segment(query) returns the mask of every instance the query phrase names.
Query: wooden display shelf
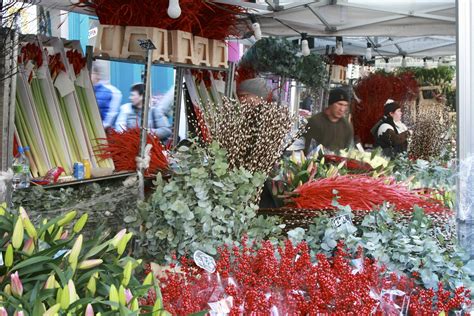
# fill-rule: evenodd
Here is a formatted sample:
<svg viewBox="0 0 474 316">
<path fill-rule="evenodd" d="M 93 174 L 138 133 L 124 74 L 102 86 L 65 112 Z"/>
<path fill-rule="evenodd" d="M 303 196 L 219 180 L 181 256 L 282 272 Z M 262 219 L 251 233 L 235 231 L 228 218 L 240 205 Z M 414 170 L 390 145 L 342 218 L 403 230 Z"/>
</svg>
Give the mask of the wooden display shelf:
<svg viewBox="0 0 474 316">
<path fill-rule="evenodd" d="M 183 68 L 201 70 L 206 70 L 219 71 L 228 72 L 230 68 L 202 66 L 198 65 L 187 64 L 181 63 L 175 63 L 159 61 L 160 62 L 153 62 L 152 66 L 159 66 L 177 68 Z M 102 60 L 118 62 L 136 64 L 141 64 L 145 65 L 145 60 L 128 58 L 127 59 L 117 58 L 112 58 L 105 56 L 94 56 L 93 59 L 98 60 Z"/>
</svg>

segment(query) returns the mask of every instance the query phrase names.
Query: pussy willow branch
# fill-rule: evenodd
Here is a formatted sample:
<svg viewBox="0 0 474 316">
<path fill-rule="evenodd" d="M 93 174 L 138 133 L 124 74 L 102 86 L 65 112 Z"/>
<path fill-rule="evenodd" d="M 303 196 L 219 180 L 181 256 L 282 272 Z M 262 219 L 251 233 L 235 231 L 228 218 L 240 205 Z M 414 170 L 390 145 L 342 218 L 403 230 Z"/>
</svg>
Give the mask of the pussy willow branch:
<svg viewBox="0 0 474 316">
<path fill-rule="evenodd" d="M 285 150 L 302 132 L 302 128 L 292 132 L 292 128 L 299 118 L 290 113 L 287 107 L 280 106 L 275 103 L 269 103 L 263 100 L 256 104 L 236 101 L 224 98 L 222 106 L 218 108 L 212 103 L 203 106 L 203 122 L 198 122 L 201 126 L 205 124 L 208 128 L 213 140 L 217 141 L 228 153 L 228 157 L 231 167 L 239 168 L 241 167 L 252 172 L 261 172 L 267 175 Z"/>
</svg>

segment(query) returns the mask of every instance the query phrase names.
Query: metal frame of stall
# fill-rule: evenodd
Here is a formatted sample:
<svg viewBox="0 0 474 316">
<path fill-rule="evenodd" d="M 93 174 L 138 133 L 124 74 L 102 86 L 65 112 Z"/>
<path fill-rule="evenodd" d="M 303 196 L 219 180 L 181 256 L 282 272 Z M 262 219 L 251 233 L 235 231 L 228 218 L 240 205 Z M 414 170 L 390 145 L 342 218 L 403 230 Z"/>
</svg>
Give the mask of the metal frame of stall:
<svg viewBox="0 0 474 316">
<path fill-rule="evenodd" d="M 17 59 L 19 48 L 19 41 L 17 32 L 10 32 L 17 35 L 8 40 L 8 45 L 11 45 L 12 49 L 6 50 L 8 52 L 5 57 L 0 63 L 1 68 L 0 75 L 9 71 L 13 74 L 0 82 L 0 128 L 0 136 L 2 147 L 0 154 L 0 165 L 2 171 L 6 171 L 11 167 L 13 155 L 15 107 L 16 79 Z M 144 107 L 142 115 L 144 117 L 148 113 L 149 107 L 150 93 L 151 82 L 150 75 L 152 66 L 161 66 L 172 67 L 176 70 L 175 79 L 175 85 L 173 137 L 173 145 L 178 143 L 184 88 L 184 74 L 186 69 L 194 69 L 227 72 L 225 91 L 225 96 L 231 98 L 233 94 L 233 84 L 235 72 L 235 64 L 229 62 L 228 68 L 219 68 L 176 63 L 152 62 L 148 56 L 145 60 L 105 58 L 100 56 L 94 57 L 90 46 L 86 49 L 87 67 L 91 68 L 93 59 L 107 60 L 119 62 L 145 64 L 145 98 Z M 56 184 L 45 187 L 53 188 L 117 178 L 132 175 L 136 173 L 119 173 L 109 176 L 92 179 L 88 179 Z M 142 118 L 140 127 L 142 131 L 140 145 L 140 151 L 136 154 L 142 161 L 145 157 L 146 136 L 149 131 L 148 126 L 148 120 Z M 143 168 L 139 165 L 137 168 L 137 174 L 139 178 L 139 199 L 144 200 L 144 183 Z M 148 51 L 149 56 L 153 47 L 152 41 L 143 41 L 147 43 L 141 47 Z M 12 189 L 10 185 L 7 190 L 7 203 L 11 202 Z"/>
</svg>

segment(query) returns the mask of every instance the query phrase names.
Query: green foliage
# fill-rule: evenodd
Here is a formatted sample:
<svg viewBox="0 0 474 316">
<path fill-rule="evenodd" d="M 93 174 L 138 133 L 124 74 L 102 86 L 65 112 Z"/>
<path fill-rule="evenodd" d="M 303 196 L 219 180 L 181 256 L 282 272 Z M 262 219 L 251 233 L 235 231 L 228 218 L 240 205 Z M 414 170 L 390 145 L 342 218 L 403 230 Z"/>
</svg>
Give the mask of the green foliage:
<svg viewBox="0 0 474 316">
<path fill-rule="evenodd" d="M 0 242 L 0 250 L 3 256 L 3 262 L 0 266 L 0 305 L 12 315 L 14 311 L 24 311 L 24 315 L 43 315 L 48 309 L 58 309 L 50 315 L 83 315 L 89 303 L 94 311 L 103 315 L 137 315 L 139 310 L 138 299 L 146 295 L 152 285 L 142 285 L 136 277 L 135 270 L 139 270 L 142 262 L 124 254 L 132 234 L 124 230 L 112 239 L 107 240 L 105 234 L 98 232 L 92 239 L 84 239 L 81 233 L 87 221 L 87 216 L 83 215 L 78 220 L 76 211 L 51 219 L 35 227 L 22 207 L 18 213 L 7 210 L 3 206 L 0 210 L 0 235 L 3 236 Z M 133 299 L 127 303 L 123 301 L 126 289 L 130 290 Z M 17 272 L 20 280 L 14 278 Z M 21 285 L 22 291 L 18 291 Z"/>
<path fill-rule="evenodd" d="M 398 73 L 410 72 L 414 74 L 420 86 L 440 86 L 443 90 L 452 84 L 455 74 L 455 68 L 448 66 L 443 66 L 435 68 L 413 67 L 401 68 Z"/>
<path fill-rule="evenodd" d="M 312 88 L 316 88 L 323 87 L 326 83 L 326 66 L 322 59 L 320 55 L 312 54 L 308 56 L 304 56 L 300 57 L 296 66 L 295 78 L 299 81 L 307 86 Z"/>
<path fill-rule="evenodd" d="M 40 186 L 35 186 L 28 189 L 15 191 L 13 197 L 13 204 L 17 209 L 20 205 L 29 210 L 29 215 L 34 223 L 40 222 L 44 218 L 49 218 L 57 216 L 71 210 L 76 210 L 80 213 L 84 212 L 88 213 L 91 219 L 88 231 L 94 231 L 102 224 L 118 229 L 122 224 L 122 219 L 137 207 L 136 187 L 125 187 L 120 179 L 120 181 L 85 184 L 79 186 L 56 189 L 45 189 Z"/>
<path fill-rule="evenodd" d="M 402 156 L 392 160 L 393 168 L 393 175 L 397 181 L 410 181 L 412 188 L 427 188 L 450 191 L 454 190 L 455 182 L 454 171 L 454 167 L 447 163 L 438 160 L 428 161 L 420 159 L 414 161 Z"/>
<path fill-rule="evenodd" d="M 448 251 L 444 237 L 438 233 L 429 218 L 425 216 L 422 210 L 418 209 L 410 222 L 398 221 L 395 213 L 384 207 L 366 216 L 360 226 L 356 227 L 350 221 L 337 227 L 333 225 L 334 221 L 327 217 L 317 217 L 307 231 L 300 228 L 290 231 L 288 235 L 292 241 L 299 241 L 306 240 L 314 253 L 322 252 L 328 254 L 332 254 L 336 247 L 337 241 L 342 240 L 352 253 L 358 252 L 359 246 L 364 250 L 364 254 L 375 259 L 381 264 L 386 265 L 389 271 L 399 271 L 412 275 L 416 272 L 420 277 L 420 281 L 426 288 L 436 288 L 439 280 L 448 287 L 453 289 L 461 285 L 469 287 L 473 285 L 470 277 L 474 271 L 470 271 L 465 264 L 466 257 L 463 251 L 457 247 Z M 350 207 L 343 207 L 337 216 L 352 216 Z"/>
<path fill-rule="evenodd" d="M 240 62 L 242 64 L 248 64 L 250 65 L 259 72 L 273 73 L 285 77 L 289 78 L 293 76 L 298 62 L 298 58 L 296 55 L 296 46 L 291 42 L 283 39 L 269 38 L 263 38 L 258 41 L 245 53 Z"/>
<path fill-rule="evenodd" d="M 258 73 L 271 73 L 286 78 L 291 78 L 301 82 L 314 90 L 324 86 L 327 75 L 326 67 L 322 59 L 319 55 L 313 54 L 306 56 L 301 56 L 299 47 L 288 40 L 272 38 L 263 38 L 257 42 L 245 53 L 240 62 L 239 66 L 245 66 L 253 69 Z"/>
<path fill-rule="evenodd" d="M 263 238 L 280 233 L 280 229 L 274 220 L 261 218 L 256 216 L 257 206 L 254 202 L 265 179 L 264 175 L 258 172 L 253 174 L 243 169 L 230 170 L 225 151 L 215 143 L 204 149 L 195 144 L 188 147 L 180 147 L 173 158 L 178 164 L 174 166 L 175 172 L 170 181 L 166 182 L 158 175 L 156 182 L 156 190 L 149 201 L 141 205 L 137 215 L 125 217 L 125 221 L 138 230 L 140 250 L 158 262 L 168 259 L 173 252 L 181 256 L 197 250 L 201 250 L 212 255 L 216 254 L 217 247 L 241 239 L 242 235 L 248 234 L 250 238 Z"/>
</svg>

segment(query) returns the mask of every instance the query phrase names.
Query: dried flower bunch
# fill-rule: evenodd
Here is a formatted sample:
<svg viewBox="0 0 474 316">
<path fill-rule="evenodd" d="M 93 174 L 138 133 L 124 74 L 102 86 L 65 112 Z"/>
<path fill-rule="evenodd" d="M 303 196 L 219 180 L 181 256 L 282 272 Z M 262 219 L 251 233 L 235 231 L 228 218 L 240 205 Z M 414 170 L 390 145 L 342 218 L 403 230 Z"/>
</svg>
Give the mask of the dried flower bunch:
<svg viewBox="0 0 474 316">
<path fill-rule="evenodd" d="M 426 106 L 419 109 L 417 115 L 416 120 L 412 127 L 413 133 L 409 143 L 409 154 L 412 158 L 430 160 L 431 158 L 440 157 L 444 152 L 450 148 L 450 121 L 449 114 L 445 106 L 439 105 L 432 106 Z"/>
<path fill-rule="evenodd" d="M 301 128 L 293 128 L 298 120 L 297 116 L 291 114 L 287 107 L 267 102 L 262 99 L 258 104 L 237 101 L 224 98 L 222 107 L 217 108 L 214 104 L 203 105 L 203 115 L 198 120 L 199 129 L 198 135 L 205 125 L 210 133 L 213 141 L 217 141 L 221 147 L 227 149 L 229 162 L 232 168 L 243 168 L 252 172 L 261 172 L 268 174 L 285 149 L 303 132 L 304 124 L 299 124 Z"/>
</svg>

